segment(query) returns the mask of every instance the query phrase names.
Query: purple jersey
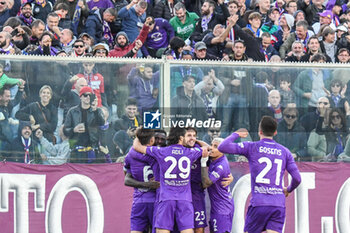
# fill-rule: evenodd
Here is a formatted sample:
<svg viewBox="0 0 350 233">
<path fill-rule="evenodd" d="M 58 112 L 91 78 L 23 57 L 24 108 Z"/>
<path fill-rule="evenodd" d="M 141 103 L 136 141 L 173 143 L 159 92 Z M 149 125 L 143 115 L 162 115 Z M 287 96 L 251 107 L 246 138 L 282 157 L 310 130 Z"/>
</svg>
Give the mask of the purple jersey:
<svg viewBox="0 0 350 233">
<path fill-rule="evenodd" d="M 219 151 L 223 153 L 237 154 L 244 155 L 249 160 L 249 164 L 251 175 L 251 191 L 252 193 L 251 206 L 272 206 L 285 207 L 285 196 L 283 192 L 282 179 L 286 169 L 292 176 L 292 181 L 287 190 L 290 192 L 294 190 L 300 183 L 301 179 L 300 174 L 291 153 L 288 149 L 271 139 L 264 138 L 256 142 L 249 142 L 233 143 L 239 136 L 238 134 L 234 133 L 225 139 L 219 146 Z"/>
<path fill-rule="evenodd" d="M 204 190 L 202 186 L 201 173 L 201 168 L 200 159 L 198 159 L 192 164 L 191 171 L 191 186 L 192 196 L 193 200 L 201 200 L 205 198 L 205 195 Z M 201 147 L 197 144 L 195 144 L 195 147 L 199 148 Z"/>
<path fill-rule="evenodd" d="M 211 203 L 211 213 L 226 215 L 232 213 L 234 208 L 234 204 L 233 199 L 228 187 L 222 187 L 221 183 L 225 177 L 226 177 L 230 174 L 230 170 L 229 163 L 225 155 L 215 160 L 211 160 L 208 171 L 209 175 L 209 179 L 214 183 L 207 188 L 209 195 Z"/>
<path fill-rule="evenodd" d="M 154 159 L 148 156 L 145 156 L 141 153 L 137 152 L 132 148 L 131 148 L 125 159 L 124 164 L 124 170 L 131 174 L 134 179 L 138 181 L 144 182 L 148 182 L 153 176 L 153 169 L 156 162 Z M 134 203 L 151 203 L 155 201 L 155 190 L 144 189 L 140 188 L 135 188 L 134 190 L 133 199 Z"/>
<path fill-rule="evenodd" d="M 154 157 L 157 161 L 159 165 L 160 169 L 160 194 L 159 199 L 160 201 L 171 200 L 179 200 L 192 201 L 190 181 L 191 167 L 193 162 L 200 157 L 201 157 L 202 151 L 200 148 L 187 148 L 181 145 L 177 144 L 166 147 L 147 147 L 147 155 Z"/>
</svg>

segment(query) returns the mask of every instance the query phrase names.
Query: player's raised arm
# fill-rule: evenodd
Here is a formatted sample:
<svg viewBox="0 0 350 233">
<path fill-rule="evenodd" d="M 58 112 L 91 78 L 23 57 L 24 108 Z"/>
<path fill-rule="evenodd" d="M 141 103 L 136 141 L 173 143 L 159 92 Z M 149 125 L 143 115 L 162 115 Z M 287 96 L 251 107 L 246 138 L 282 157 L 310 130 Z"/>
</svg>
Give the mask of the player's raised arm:
<svg viewBox="0 0 350 233">
<path fill-rule="evenodd" d="M 201 172 L 202 184 L 203 188 L 206 188 L 212 185 L 213 183 L 210 179 L 208 173 L 207 163 L 209 158 L 208 156 L 206 157 L 203 156 L 201 159 Z"/>
<path fill-rule="evenodd" d="M 152 180 L 151 180 L 147 182 L 143 182 L 137 181 L 137 180 L 133 178 L 131 174 L 127 172 L 125 175 L 124 181 L 124 185 L 136 188 L 144 188 L 155 189 L 159 188 L 160 184 L 159 182 Z"/>
<path fill-rule="evenodd" d="M 243 148 L 236 143 L 234 143 L 235 140 L 239 138 L 239 137 L 244 138 L 248 136 L 248 131 L 245 129 L 241 128 L 232 134 L 228 137 L 222 142 L 220 144 L 218 148 L 219 151 L 223 153 L 232 154 L 245 154 L 245 148 Z"/>
<path fill-rule="evenodd" d="M 133 146 L 134 150 L 135 150 L 140 153 L 145 154 L 146 154 L 147 146 L 142 145 L 137 137 L 136 137 L 133 142 Z"/>
</svg>

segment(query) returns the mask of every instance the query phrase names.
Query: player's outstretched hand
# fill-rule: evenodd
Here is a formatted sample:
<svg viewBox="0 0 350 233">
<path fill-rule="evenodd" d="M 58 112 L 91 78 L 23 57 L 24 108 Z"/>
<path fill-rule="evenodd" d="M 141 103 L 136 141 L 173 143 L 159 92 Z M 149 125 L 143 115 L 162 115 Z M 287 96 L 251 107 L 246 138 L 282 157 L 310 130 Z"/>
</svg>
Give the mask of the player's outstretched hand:
<svg viewBox="0 0 350 233">
<path fill-rule="evenodd" d="M 242 128 L 241 128 L 236 131 L 234 132 L 236 133 L 242 138 L 244 138 L 248 136 L 249 134 L 247 130 L 248 129 Z"/>
<path fill-rule="evenodd" d="M 288 197 L 290 194 L 287 190 L 286 186 L 285 188 L 284 186 L 283 190 L 285 197 Z"/>
<path fill-rule="evenodd" d="M 221 183 L 222 186 L 225 187 L 229 186 L 233 181 L 234 179 L 231 173 L 227 176 L 229 177 L 224 177 L 222 182 Z"/>
<path fill-rule="evenodd" d="M 154 180 L 154 178 L 151 178 L 149 182 L 146 182 L 149 184 L 147 184 L 150 189 L 156 189 L 160 187 L 160 182 Z"/>
</svg>

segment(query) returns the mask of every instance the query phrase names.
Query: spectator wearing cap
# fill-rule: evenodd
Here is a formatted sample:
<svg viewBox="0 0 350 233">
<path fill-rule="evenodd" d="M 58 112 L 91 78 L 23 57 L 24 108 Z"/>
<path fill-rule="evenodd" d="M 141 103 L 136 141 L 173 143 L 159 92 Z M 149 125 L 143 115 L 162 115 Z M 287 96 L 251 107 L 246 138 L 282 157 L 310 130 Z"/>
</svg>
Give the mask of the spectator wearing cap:
<svg viewBox="0 0 350 233">
<path fill-rule="evenodd" d="M 299 9 L 304 11 L 306 15 L 306 21 L 307 21 L 309 25 L 313 25 L 314 23 L 319 22 L 319 13 L 323 12 L 325 10 L 325 6 L 323 5 L 324 1 L 325 0 L 313 0 L 311 4 L 311 1 L 305 1 L 299 2 L 300 3 L 300 7 Z"/>
<path fill-rule="evenodd" d="M 125 57 L 123 56 L 131 57 L 135 57 L 138 51 L 142 46 L 146 39 L 150 29 L 149 28 L 150 22 L 151 24 L 152 19 L 150 17 L 146 19 L 146 23 L 144 24 L 140 32 L 135 41 L 131 43 L 128 36 L 124 31 L 118 32 L 115 38 L 115 44 L 114 49 L 109 52 L 108 56 L 111 57 Z"/>
<path fill-rule="evenodd" d="M 337 43 L 343 36 L 343 35 L 345 36 L 346 35 L 348 31 L 347 27 L 342 24 L 338 26 L 336 30 L 336 37 Z"/>
<path fill-rule="evenodd" d="M 79 93 L 80 99 L 80 104 L 71 108 L 68 112 L 64 122 L 63 133 L 68 136 L 72 144 L 70 162 L 73 163 L 93 163 L 96 159 L 96 155 L 99 141 L 98 136 L 98 131 L 99 127 L 104 125 L 105 123 L 104 117 L 101 109 L 97 108 L 97 100 L 92 101 L 93 91 L 90 87 L 86 86 L 81 89 Z"/>
<path fill-rule="evenodd" d="M 119 10 L 118 15 L 122 20 L 122 31 L 124 31 L 127 35 L 130 42 L 131 43 L 135 41 L 139 34 L 140 29 L 143 27 L 143 23 L 145 22 L 146 18 L 146 12 L 148 5 L 146 1 L 142 0 L 132 0 L 128 5 Z"/>
<path fill-rule="evenodd" d="M 90 53 L 91 51 L 92 53 L 92 47 L 93 47 L 95 43 L 93 38 L 87 33 L 82 33 L 79 35 L 79 39 L 82 39 L 84 43 L 86 48 L 86 52 Z"/>
<path fill-rule="evenodd" d="M 280 14 L 278 8 L 274 7 L 270 9 L 268 14 L 269 20 L 268 22 L 264 23 L 261 27 L 261 31 L 263 32 L 267 32 L 271 34 L 275 32 L 279 29 L 278 24 L 279 26 L 279 22 Z"/>
<path fill-rule="evenodd" d="M 98 57 L 107 57 L 109 52 L 109 48 L 107 44 L 103 43 L 100 43 L 96 44 L 93 48 L 93 56 Z"/>
<path fill-rule="evenodd" d="M 195 53 L 193 59 L 194 60 L 218 60 L 218 57 L 215 56 L 207 53 L 207 47 L 205 43 L 201 41 L 195 44 Z"/>
<path fill-rule="evenodd" d="M 91 11 L 86 21 L 85 28 L 85 32 L 86 32 L 94 39 L 95 43 L 99 43 L 102 41 L 106 41 L 111 47 L 113 43 L 113 33 L 112 29 L 111 25 L 115 20 L 117 16 L 117 13 L 114 8 L 109 8 L 104 10 L 102 9 L 98 9 L 94 11 Z"/>
<path fill-rule="evenodd" d="M 60 41 L 62 50 L 64 50 L 67 54 L 71 52 L 73 48 L 73 45 L 76 39 L 75 38 L 72 31 L 69 29 L 63 29 L 60 34 Z"/>
<path fill-rule="evenodd" d="M 215 25 L 220 24 L 224 25 L 225 24 L 228 17 L 230 17 L 230 14 L 225 4 L 224 5 L 224 0 L 219 0 L 217 1 L 218 7 L 222 8 L 221 9 L 222 14 L 218 14 L 215 9 L 216 8 L 216 3 L 214 1 L 210 0 L 205 0 L 201 8 L 201 16 L 199 19 L 194 32 L 200 34 L 208 30 L 213 30 L 215 26 Z"/>
<path fill-rule="evenodd" d="M 174 7 L 176 16 L 170 19 L 169 23 L 171 24 L 175 32 L 175 36 L 182 38 L 185 41 L 190 38 L 190 37 L 194 31 L 199 17 L 196 13 L 192 12 L 188 12 L 184 4 L 180 2 L 178 2 Z"/>
<path fill-rule="evenodd" d="M 172 27 L 167 20 L 159 18 L 154 18 L 156 19 L 151 18 L 154 19 L 150 22 L 149 31 L 147 38 L 141 49 L 144 57 L 156 57 L 157 51 L 160 49 L 167 48 L 172 37 L 173 38 L 175 34 L 175 33 Z"/>
<path fill-rule="evenodd" d="M 227 45 L 227 43 L 226 39 L 233 26 L 235 25 L 237 20 L 238 20 L 238 16 L 237 15 L 235 16 L 231 16 L 227 19 L 229 19 L 229 24 L 225 29 L 225 26 L 220 24 L 216 25 L 214 28 L 213 32 L 210 32 L 204 36 L 203 41 L 206 44 L 207 48 L 207 53 L 221 59 L 223 58 L 223 53 L 225 49 L 226 45 L 227 46 L 232 46 L 229 44 Z"/>
<path fill-rule="evenodd" d="M 322 37 L 323 39 L 321 44 L 321 48 L 323 47 L 326 54 L 331 58 L 332 62 L 336 62 L 335 61 L 337 50 L 337 48 L 335 38 L 335 31 L 330 27 L 328 26 L 324 28 L 322 32 Z"/>
<path fill-rule="evenodd" d="M 320 28 L 324 25 L 328 25 L 334 30 L 336 30 L 336 27 L 334 23 L 332 23 L 333 18 L 333 14 L 332 11 L 328 10 L 326 10 L 321 13 L 319 13 L 320 19 L 320 21 L 313 24 L 312 26 L 315 33 L 318 34 L 320 30 Z"/>
<path fill-rule="evenodd" d="M 1 0 L 0 3 L 0 26 L 3 26 L 7 19 L 11 17 L 15 17 L 19 11 L 20 9 L 21 4 L 21 0 L 14 0 L 13 3 L 12 8 L 9 4 L 8 1 L 4 0 Z"/>
<path fill-rule="evenodd" d="M 286 56 L 286 54 L 290 52 L 292 47 L 293 42 L 297 40 L 302 42 L 304 47 L 304 51 L 306 51 L 307 43 L 307 42 L 312 35 L 314 35 L 314 33 L 308 30 L 308 24 L 306 21 L 302 20 L 303 21 L 299 21 L 296 25 L 296 31 L 291 33 L 290 34 L 281 46 L 279 50 L 280 55 L 283 60 Z"/>
<path fill-rule="evenodd" d="M 332 19 L 335 26 L 338 27 L 340 24 L 339 16 L 341 15 L 342 9 L 342 4 L 340 0 L 330 0 L 332 1 L 327 1 L 326 8 L 326 10 L 331 10 L 333 15 L 333 19 Z"/>
<path fill-rule="evenodd" d="M 280 48 L 280 47 L 288 37 L 290 34 L 294 25 L 294 18 L 293 16 L 286 13 L 281 15 L 279 22 L 278 30 L 276 32 L 272 33 L 272 37 L 274 41 L 275 41 L 273 45 L 276 50 L 278 51 Z"/>
<path fill-rule="evenodd" d="M 23 25 L 27 26 L 31 28 L 31 26 L 35 19 L 33 16 L 32 11 L 32 7 L 31 3 L 27 2 L 22 4 L 20 10 L 20 15 L 16 17 L 21 20 L 22 24 Z"/>
</svg>

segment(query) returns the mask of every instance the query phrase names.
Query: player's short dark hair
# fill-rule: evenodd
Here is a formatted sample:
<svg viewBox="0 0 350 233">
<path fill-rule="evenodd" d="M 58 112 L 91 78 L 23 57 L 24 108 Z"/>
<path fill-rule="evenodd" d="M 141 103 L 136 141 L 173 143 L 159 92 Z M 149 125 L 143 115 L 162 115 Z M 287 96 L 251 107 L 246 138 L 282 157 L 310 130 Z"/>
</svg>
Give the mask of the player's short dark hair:
<svg viewBox="0 0 350 233">
<path fill-rule="evenodd" d="M 178 143 L 179 141 L 181 136 L 184 137 L 186 132 L 186 130 L 185 128 L 177 127 L 172 127 L 170 130 L 169 135 L 167 139 L 168 146 L 169 145 L 179 144 Z"/>
<path fill-rule="evenodd" d="M 165 130 L 161 129 L 156 129 L 154 130 L 155 134 L 157 133 L 161 133 L 162 134 L 167 135 L 167 132 Z"/>
<path fill-rule="evenodd" d="M 137 100 L 134 98 L 128 98 L 125 104 L 125 106 L 129 106 L 132 105 L 137 106 Z"/>
<path fill-rule="evenodd" d="M 136 135 L 142 145 L 147 145 L 150 141 L 152 137 L 154 137 L 155 132 L 154 131 L 153 129 L 147 129 L 142 127 L 140 128 L 136 131 Z"/>
<path fill-rule="evenodd" d="M 186 127 L 186 131 L 194 131 L 196 134 L 197 136 L 197 132 L 196 128 L 192 127 Z"/>
<path fill-rule="evenodd" d="M 263 116 L 260 122 L 260 129 L 262 132 L 264 136 L 273 137 L 277 129 L 277 123 L 275 119 L 273 117 L 269 116 Z"/>
</svg>

